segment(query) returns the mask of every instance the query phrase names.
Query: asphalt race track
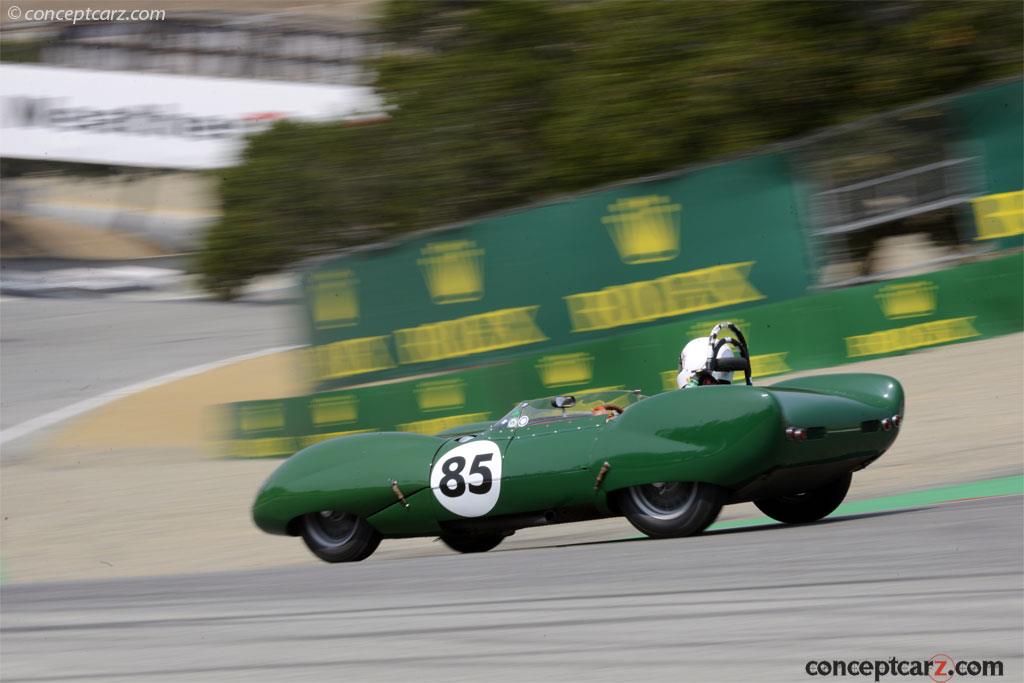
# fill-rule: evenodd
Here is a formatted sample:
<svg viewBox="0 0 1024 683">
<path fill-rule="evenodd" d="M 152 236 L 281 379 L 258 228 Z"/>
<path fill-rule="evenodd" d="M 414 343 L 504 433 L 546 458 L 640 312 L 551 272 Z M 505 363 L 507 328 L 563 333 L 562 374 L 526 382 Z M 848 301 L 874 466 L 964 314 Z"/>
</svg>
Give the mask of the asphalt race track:
<svg viewBox="0 0 1024 683">
<path fill-rule="evenodd" d="M 481 555 L 384 559 L 334 566 L 316 563 L 292 569 L 64 584 L 7 585 L 2 588 L 4 681 L 523 681 L 546 680 L 627 681 L 728 681 L 873 680 L 869 678 L 812 678 L 803 671 L 808 659 L 928 659 L 941 652 L 956 660 L 1002 659 L 1005 681 L 1022 680 L 1021 635 L 1024 624 L 1024 565 L 1021 533 L 1024 499 L 1017 495 L 948 503 L 925 508 L 834 518 L 806 527 L 773 526 L 724 531 L 676 541 L 629 540 L 497 551 Z"/>
<path fill-rule="evenodd" d="M 0 342 L 3 346 L 3 388 L 0 426 L 4 429 L 84 399 L 168 372 L 268 348 L 298 343 L 294 309 L 290 305 L 270 303 L 223 303 L 197 300 L 154 302 L 107 299 L 26 299 L 5 297 L 0 304 L 3 326 Z"/>
</svg>

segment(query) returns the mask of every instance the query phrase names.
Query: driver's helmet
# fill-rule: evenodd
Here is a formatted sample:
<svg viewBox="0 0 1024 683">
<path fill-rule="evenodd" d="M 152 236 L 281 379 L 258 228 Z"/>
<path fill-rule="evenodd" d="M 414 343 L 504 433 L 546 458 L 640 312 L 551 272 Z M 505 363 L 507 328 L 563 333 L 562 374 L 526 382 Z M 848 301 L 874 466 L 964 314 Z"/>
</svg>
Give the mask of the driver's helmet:
<svg viewBox="0 0 1024 683">
<path fill-rule="evenodd" d="M 714 380 L 732 382 L 733 373 L 720 371 L 708 373 L 705 371 L 712 349 L 708 337 L 700 337 L 692 340 L 685 345 L 680 354 L 679 367 L 680 371 L 677 376 L 677 388 L 683 388 L 700 384 L 701 374 L 710 375 Z M 730 358 L 736 354 L 726 344 L 718 349 L 717 358 Z"/>
</svg>

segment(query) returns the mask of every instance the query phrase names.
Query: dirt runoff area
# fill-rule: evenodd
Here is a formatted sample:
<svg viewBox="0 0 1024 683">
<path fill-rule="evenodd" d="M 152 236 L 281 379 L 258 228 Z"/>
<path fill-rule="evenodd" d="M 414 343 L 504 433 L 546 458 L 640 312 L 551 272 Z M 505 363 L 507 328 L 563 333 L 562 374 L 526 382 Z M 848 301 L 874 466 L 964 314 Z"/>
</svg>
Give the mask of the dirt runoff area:
<svg viewBox="0 0 1024 683">
<path fill-rule="evenodd" d="M 291 361 L 260 359 L 258 366 L 243 363 L 224 371 L 157 388 L 122 400 L 59 429 L 30 455 L 2 465 L 0 477 L 3 522 L 0 560 L 6 581 L 62 580 L 247 569 L 316 562 L 297 539 L 264 535 L 252 527 L 248 508 L 260 483 L 281 461 L 216 459 L 201 444 L 206 430 L 195 423 L 205 419 L 194 407 L 225 400 L 224 386 L 242 389 L 230 378 L 247 376 L 249 397 L 283 395 Z M 1024 334 L 1013 335 L 843 366 L 838 371 L 882 372 L 899 378 L 907 392 L 906 420 L 896 445 L 879 461 L 856 476 L 850 497 L 856 499 L 952 483 L 1021 473 L 1024 468 Z M 626 538 L 637 535 L 623 519 L 523 530 L 507 541 L 507 547 Z M 385 542 L 369 562 L 389 557 L 450 552 L 428 538 Z M 723 518 L 754 515 L 752 505 L 726 507 Z M 141 415 L 148 416 L 139 429 L 124 428 L 133 422 Z"/>
</svg>

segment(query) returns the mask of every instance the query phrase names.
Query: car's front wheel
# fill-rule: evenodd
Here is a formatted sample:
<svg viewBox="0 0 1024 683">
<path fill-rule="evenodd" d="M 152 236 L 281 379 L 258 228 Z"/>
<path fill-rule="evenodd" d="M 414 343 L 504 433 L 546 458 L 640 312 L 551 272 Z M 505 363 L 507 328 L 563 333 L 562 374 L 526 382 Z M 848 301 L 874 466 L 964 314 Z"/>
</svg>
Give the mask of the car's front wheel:
<svg viewBox="0 0 1024 683">
<path fill-rule="evenodd" d="M 621 491 L 618 498 L 619 507 L 631 524 L 646 535 L 656 538 L 667 538 L 688 536 L 700 533 L 717 518 L 725 499 L 725 491 L 720 487 L 711 484 L 696 482 L 660 482 L 649 484 L 633 486 Z"/>
<path fill-rule="evenodd" d="M 319 511 L 304 515 L 302 522 L 302 537 L 310 551 L 324 561 L 333 563 L 361 561 L 371 555 L 380 544 L 381 534 L 364 519 L 351 514 L 334 511 Z"/>
<path fill-rule="evenodd" d="M 494 548 L 504 540 L 506 534 L 480 533 L 482 534 L 464 534 L 444 533 L 440 535 L 440 540 L 452 550 L 462 553 L 479 553 L 488 551 Z"/>
<path fill-rule="evenodd" d="M 837 509 L 846 496 L 852 480 L 852 473 L 847 473 L 837 479 L 814 489 L 782 496 L 754 501 L 755 505 L 766 515 L 780 522 L 791 524 L 809 523 L 822 519 Z"/>
</svg>

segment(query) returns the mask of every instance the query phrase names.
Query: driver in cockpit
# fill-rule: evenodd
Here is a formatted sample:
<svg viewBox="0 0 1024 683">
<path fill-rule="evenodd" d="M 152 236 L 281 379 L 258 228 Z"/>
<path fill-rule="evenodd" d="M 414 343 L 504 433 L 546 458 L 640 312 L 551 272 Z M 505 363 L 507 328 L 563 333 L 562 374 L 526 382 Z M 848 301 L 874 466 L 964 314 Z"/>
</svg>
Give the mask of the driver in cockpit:
<svg viewBox="0 0 1024 683">
<path fill-rule="evenodd" d="M 691 387 L 721 384 L 731 384 L 734 372 L 716 371 L 712 372 L 707 369 L 712 351 L 712 344 L 708 337 L 700 337 L 692 340 L 685 345 L 680 354 L 679 361 L 679 372 L 677 376 L 677 387 L 681 389 Z M 730 358 L 735 355 L 730 346 L 724 345 L 718 348 L 717 359 Z"/>
<path fill-rule="evenodd" d="M 591 415 L 605 415 L 607 420 L 610 420 L 617 416 L 622 414 L 624 409 L 622 407 L 612 404 L 602 404 L 591 408 Z"/>
</svg>

